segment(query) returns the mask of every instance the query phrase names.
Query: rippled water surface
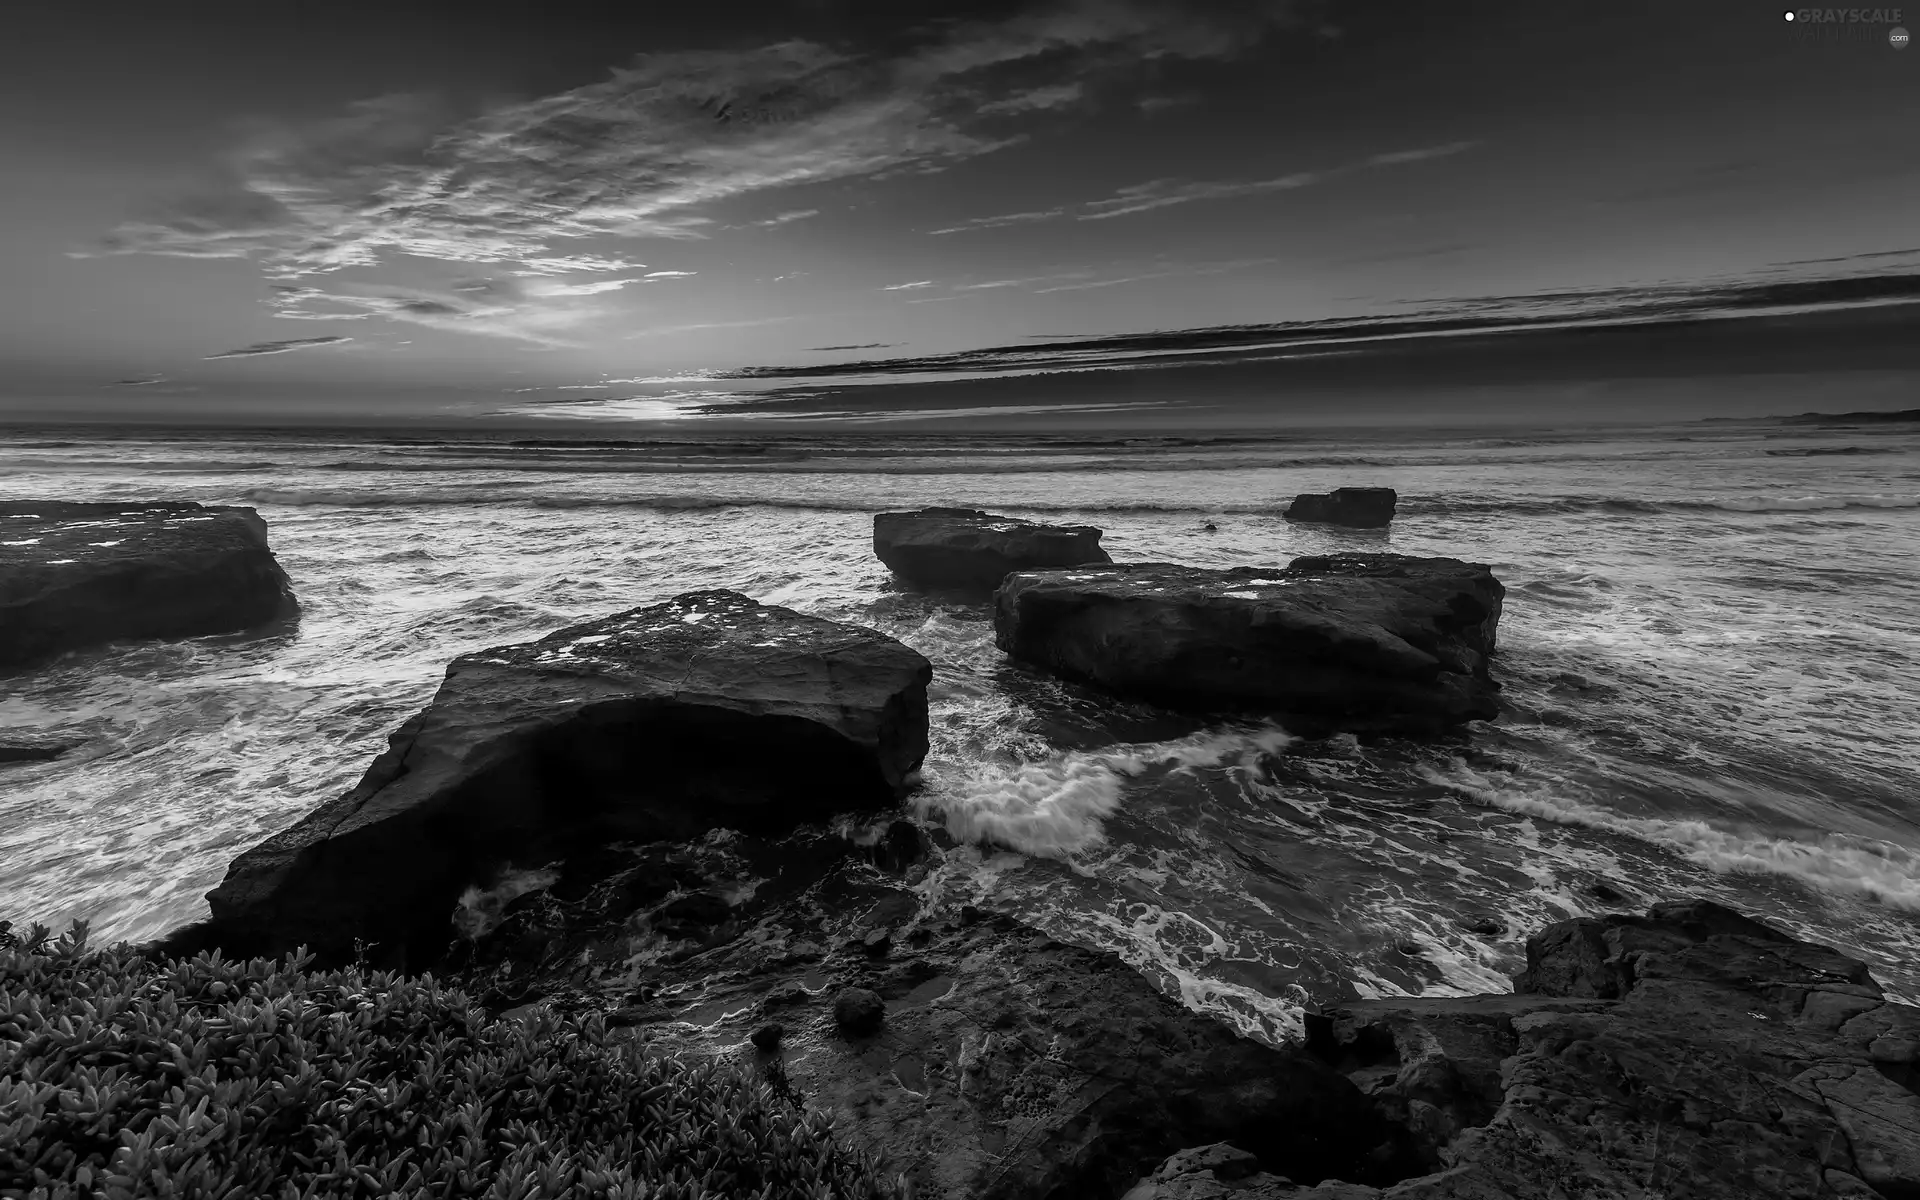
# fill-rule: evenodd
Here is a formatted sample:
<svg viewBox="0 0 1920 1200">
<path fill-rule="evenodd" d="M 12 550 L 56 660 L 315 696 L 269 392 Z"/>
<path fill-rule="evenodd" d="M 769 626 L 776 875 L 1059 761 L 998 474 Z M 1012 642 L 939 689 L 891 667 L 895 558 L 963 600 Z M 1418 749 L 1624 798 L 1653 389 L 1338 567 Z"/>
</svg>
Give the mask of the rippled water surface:
<svg viewBox="0 0 1920 1200">
<path fill-rule="evenodd" d="M 1920 992 L 1920 436 L 1887 431 L 1698 426 L 1596 433 L 1164 440 L 842 439 L 582 446 L 298 433 L 97 437 L 44 431 L 0 437 L 0 498 L 187 499 L 257 506 L 304 605 L 290 635 L 110 648 L 0 679 L 0 727 L 84 734 L 84 747 L 54 763 L 0 767 L 0 916 L 91 920 L 106 937 L 150 935 L 197 916 L 231 856 L 355 781 L 390 729 L 430 696 L 449 657 L 697 588 L 732 587 L 761 600 L 884 628 L 934 660 L 934 750 L 916 808 L 960 838 L 925 886 L 1025 913 L 1058 935 L 1117 949 L 1170 991 L 1265 1038 L 1288 1034 L 1306 998 L 1503 989 L 1529 929 L 1568 913 L 1632 909 L 1679 894 L 1709 894 L 1861 954 L 1903 996 Z M 1011 668 L 994 648 L 986 608 L 934 603 L 894 588 L 870 551 L 871 512 L 938 502 L 1100 524 L 1114 557 L 1242 566 L 1346 547 L 1456 556 L 1490 563 L 1509 589 L 1496 668 L 1507 710 L 1456 743 L 1297 742 L 1269 724 L 1205 722 L 1118 703 Z M 1402 492 L 1391 533 L 1289 527 L 1278 515 L 1294 492 L 1383 483 Z"/>
</svg>

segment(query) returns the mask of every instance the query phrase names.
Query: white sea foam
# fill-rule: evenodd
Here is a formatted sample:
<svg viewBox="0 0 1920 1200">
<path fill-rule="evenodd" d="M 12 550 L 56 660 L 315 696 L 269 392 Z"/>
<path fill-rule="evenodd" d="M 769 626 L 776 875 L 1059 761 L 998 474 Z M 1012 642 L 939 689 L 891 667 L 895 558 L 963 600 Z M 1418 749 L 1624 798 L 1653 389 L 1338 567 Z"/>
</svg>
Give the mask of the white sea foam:
<svg viewBox="0 0 1920 1200">
<path fill-rule="evenodd" d="M 1453 772 L 1443 773 L 1424 766 L 1418 769 L 1422 775 L 1479 803 L 1519 815 L 1626 836 L 1673 851 L 1687 860 L 1719 873 L 1775 875 L 1794 879 L 1826 892 L 1860 897 L 1903 911 L 1920 913 L 1920 856 L 1902 846 L 1833 834 L 1815 842 L 1721 828 L 1704 820 L 1628 816 L 1589 801 L 1497 783 L 1457 761 Z"/>
<path fill-rule="evenodd" d="M 1161 767 L 1173 775 L 1232 763 L 1248 766 L 1261 754 L 1280 752 L 1293 738 L 1279 727 L 1214 731 L 1164 743 L 1130 744 L 1099 751 L 1059 753 L 1041 761 L 1017 763 L 985 762 L 968 767 L 943 780 L 944 786 L 920 800 L 924 812 L 941 818 L 952 837 L 965 842 L 988 842 L 1038 856 L 1064 858 L 1101 844 L 1105 839 L 1103 821 L 1121 807 L 1126 781 Z"/>
<path fill-rule="evenodd" d="M 490 932 L 500 924 L 506 906 L 522 896 L 551 887 L 560 878 L 554 864 L 535 869 L 510 869 L 504 872 L 488 887 L 470 886 L 460 895 L 452 919 L 456 933 L 466 938 L 477 938 Z"/>
</svg>

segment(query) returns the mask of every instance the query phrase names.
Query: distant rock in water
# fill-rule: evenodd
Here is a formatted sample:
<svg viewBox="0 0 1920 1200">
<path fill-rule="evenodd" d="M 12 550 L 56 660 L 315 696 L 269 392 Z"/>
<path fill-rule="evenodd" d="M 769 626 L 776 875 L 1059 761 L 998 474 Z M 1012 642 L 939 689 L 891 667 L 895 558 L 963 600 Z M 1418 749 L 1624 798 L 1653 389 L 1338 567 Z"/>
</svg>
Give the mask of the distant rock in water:
<svg viewBox="0 0 1920 1200">
<path fill-rule="evenodd" d="M 1315 737 L 1333 731 L 1428 733 L 1498 714 L 1497 687 L 1487 671 L 1505 589 L 1484 565 L 1380 553 L 1300 557 L 1284 569 L 1206 569 L 1168 564 L 1121 564 L 1012 575 L 995 594 L 996 643 L 1012 657 L 1078 681 L 1169 707 L 1198 711 L 1253 710 L 1278 715 L 1297 733 Z"/>
<path fill-rule="evenodd" d="M 1303 522 L 1333 524 L 1359 528 L 1381 528 L 1389 525 L 1396 511 L 1397 495 L 1393 488 L 1381 487 L 1343 487 L 1326 494 L 1298 494 L 1284 514 L 1286 520 Z"/>
<path fill-rule="evenodd" d="M 876 631 L 763 605 L 734 591 L 704 591 L 558 631 L 540 640 L 456 658 L 431 704 L 396 731 L 357 787 L 237 858 L 210 899 L 213 917 L 202 938 L 234 954 L 282 953 L 304 943 L 330 961 L 351 957 L 357 938 L 379 946 L 368 958 L 383 965 L 430 964 L 450 941 L 452 912 L 465 888 L 489 885 L 506 867 L 534 868 L 622 841 L 686 840 L 719 828 L 773 835 L 844 812 L 891 806 L 909 790 L 928 748 L 927 659 Z"/>
<path fill-rule="evenodd" d="M 182 502 L 76 503 L 50 501 L 0 501 L 0 669 L 32 664 L 67 651 L 128 639 L 174 639 L 244 631 L 295 615 L 297 607 L 286 575 L 269 549 L 266 524 L 253 509 Z"/>
<path fill-rule="evenodd" d="M 990 592 L 1011 572 L 1110 563 L 1110 557 L 1099 545 L 1103 530 L 1087 526 L 1054 526 L 962 508 L 928 508 L 914 511 L 881 513 L 874 518 L 874 554 L 903 580 L 922 586 Z"/>
</svg>

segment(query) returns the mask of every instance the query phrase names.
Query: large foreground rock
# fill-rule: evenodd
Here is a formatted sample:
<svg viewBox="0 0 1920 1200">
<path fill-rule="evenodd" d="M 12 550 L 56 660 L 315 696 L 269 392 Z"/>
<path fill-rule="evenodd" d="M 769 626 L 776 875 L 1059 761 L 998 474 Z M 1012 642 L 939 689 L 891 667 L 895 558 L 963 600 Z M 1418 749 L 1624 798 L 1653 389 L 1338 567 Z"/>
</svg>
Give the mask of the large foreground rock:
<svg viewBox="0 0 1920 1200">
<path fill-rule="evenodd" d="M 1049 525 L 962 508 L 930 508 L 914 511 L 877 514 L 874 520 L 874 554 L 903 580 L 922 586 L 990 592 L 1011 572 L 1109 563 L 1111 558 L 1099 546 L 1103 531 L 1094 527 Z"/>
<path fill-rule="evenodd" d="M 269 549 L 266 524 L 252 508 L 208 506 L 187 502 L 91 503 L 0 501 L 0 669 L 34 663 L 63 652 L 125 639 L 182 638 L 244 631 L 293 615 L 296 606 L 287 577 Z"/>
<path fill-rule="evenodd" d="M 653 847 L 595 886 L 579 879 L 564 896 L 526 896 L 479 946 L 474 977 L 493 987 L 509 966 L 513 987 L 537 987 L 540 1004 L 607 1010 L 607 1021 L 653 1052 L 732 1060 L 752 1071 L 792 1105 L 832 1116 L 838 1135 L 881 1159 L 887 1174 L 907 1174 L 917 1200 L 1041 1200 L 1048 1197 L 1115 1197 L 1169 1152 L 1227 1138 L 1258 1147 L 1265 1165 L 1309 1182 L 1331 1177 L 1388 1184 L 1418 1165 L 1404 1137 L 1351 1081 L 1303 1048 L 1276 1048 L 1248 1040 L 1162 994 L 1117 957 L 1056 941 L 1011 917 L 968 909 L 914 884 L 927 868 L 893 858 L 845 850 L 832 862 L 833 836 L 797 834 L 776 845 L 745 837 L 722 846 Z M 667 881 L 712 900 L 715 911 L 695 927 L 678 916 Z M 490 1000 L 490 1007 L 513 1013 L 527 1000 L 520 994 Z M 742 879 L 758 884 L 743 899 Z"/>
<path fill-rule="evenodd" d="M 1251 710 L 1277 714 L 1298 732 L 1430 732 L 1497 715 L 1497 689 L 1487 670 L 1505 589 L 1485 566 L 1451 559 L 1375 554 L 1298 557 L 1286 568 L 1212 570 L 1168 564 L 1126 564 L 1011 575 L 995 595 L 996 644 L 1018 660 L 1128 696 L 1171 707 L 1204 711 Z"/>
<path fill-rule="evenodd" d="M 1561 922 L 1532 937 L 1516 995 L 1355 1003 L 1331 1011 L 1313 1025 L 1313 1043 L 1374 1097 L 1380 1114 L 1411 1131 L 1436 1170 L 1387 1188 L 1293 1186 L 1284 1177 L 1240 1171 L 1232 1191 L 1246 1200 L 1530 1200 L 1540 1197 L 1720 1200 L 1851 1197 L 1911 1200 L 1920 1187 L 1920 1009 L 1888 1002 L 1861 963 L 1828 948 L 1802 942 L 1708 901 L 1657 905 L 1646 918 L 1621 916 Z M 1166 1164 L 1131 1200 L 1171 1200 L 1225 1195 L 1222 1181 L 1185 1161 Z"/>
<path fill-rule="evenodd" d="M 1333 524 L 1359 528 L 1381 528 L 1390 525 L 1397 506 L 1397 493 L 1390 487 L 1342 487 L 1325 494 L 1298 494 L 1283 515 L 1289 521 Z"/>
<path fill-rule="evenodd" d="M 373 962 L 429 964 L 446 948 L 455 904 L 469 885 L 488 886 L 507 868 L 533 868 L 620 842 L 694 838 L 716 828 L 776 832 L 847 811 L 891 805 L 911 787 L 928 745 L 927 688 L 932 668 L 921 655 L 874 631 L 759 604 L 739 593 L 710 590 L 568 628 L 534 642 L 470 654 L 453 661 L 432 704 L 401 727 L 357 787 L 235 860 L 211 900 L 211 939 L 231 953 L 274 953 L 306 943 L 327 958 L 350 956 L 357 938 L 379 946 Z"/>
</svg>

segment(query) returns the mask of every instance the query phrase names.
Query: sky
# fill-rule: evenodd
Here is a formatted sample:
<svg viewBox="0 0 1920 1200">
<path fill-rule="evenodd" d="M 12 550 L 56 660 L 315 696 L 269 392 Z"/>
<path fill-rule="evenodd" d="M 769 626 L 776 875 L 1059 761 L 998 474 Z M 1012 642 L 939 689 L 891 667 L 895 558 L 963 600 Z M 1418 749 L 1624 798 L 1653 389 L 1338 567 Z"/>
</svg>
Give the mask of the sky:
<svg viewBox="0 0 1920 1200">
<path fill-rule="evenodd" d="M 1794 280 L 1920 274 L 1919 52 L 1890 45 L 1891 12 L 1844 24 L 1774 3 L 1359 0 L 1068 0 L 960 6 L 912 0 L 799 0 L 688 6 L 526 3 L 265 5 L 196 0 L 191 21 L 168 5 L 67 0 L 15 9 L 0 63 L 0 419 L 519 417 L 569 419 L 923 418 L 947 404 L 896 362 L 991 351 L 947 364 L 959 409 L 1047 407 L 1030 372 L 1076 368 L 1079 353 L 1021 358 L 1019 348 L 1187 329 L 1187 346 L 1217 347 L 1221 326 L 1350 328 L 1460 314 L 1617 317 L 1622 306 Z M 1892 405 L 1914 377 L 1900 323 L 1874 317 L 1873 393 Z M 1225 376 L 1156 365 L 1128 384 L 1157 411 Z M 1786 371 L 1823 371 L 1859 358 L 1859 337 L 1820 323 Z M 1479 386 L 1502 350 L 1476 331 L 1473 355 L 1446 357 L 1444 383 Z M 1779 334 L 1711 343 L 1726 370 Z M 1397 357 L 1396 389 L 1434 366 Z M 1072 403 L 1084 408 L 1107 383 L 1080 379 Z M 1379 394 L 1378 369 L 1351 385 Z"/>
</svg>

